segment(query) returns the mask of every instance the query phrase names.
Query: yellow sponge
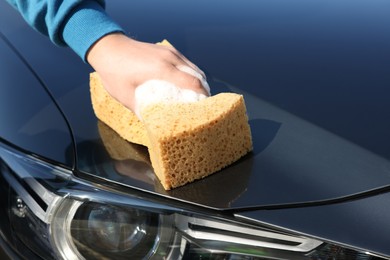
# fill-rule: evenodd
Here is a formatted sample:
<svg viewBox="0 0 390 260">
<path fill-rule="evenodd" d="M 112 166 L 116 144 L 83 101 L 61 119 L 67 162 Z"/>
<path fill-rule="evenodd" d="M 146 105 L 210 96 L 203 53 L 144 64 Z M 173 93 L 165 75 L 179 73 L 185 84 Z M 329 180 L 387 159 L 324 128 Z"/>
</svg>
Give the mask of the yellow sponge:
<svg viewBox="0 0 390 260">
<path fill-rule="evenodd" d="M 160 103 L 146 107 L 142 113 L 142 123 L 135 114 L 111 97 L 103 87 L 98 74 L 95 72 L 90 74 L 90 84 L 91 96 L 94 112 L 98 118 L 114 130 L 127 141 L 147 146 L 153 168 L 163 187 L 167 190 L 178 187 L 205 177 L 218 171 L 236 161 L 247 153 L 252 150 L 252 139 L 243 96 L 232 93 L 223 93 L 192 103 Z"/>
</svg>

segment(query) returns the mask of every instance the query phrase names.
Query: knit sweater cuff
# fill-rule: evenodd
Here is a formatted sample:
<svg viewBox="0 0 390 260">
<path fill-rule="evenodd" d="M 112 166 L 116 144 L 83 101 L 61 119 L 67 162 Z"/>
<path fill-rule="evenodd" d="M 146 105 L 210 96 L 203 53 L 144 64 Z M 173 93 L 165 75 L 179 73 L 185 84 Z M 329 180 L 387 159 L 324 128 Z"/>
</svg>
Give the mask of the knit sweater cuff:
<svg viewBox="0 0 390 260">
<path fill-rule="evenodd" d="M 103 7 L 94 1 L 85 1 L 76 7 L 70 15 L 68 20 L 64 27 L 62 34 L 65 43 L 72 49 L 86 62 L 86 55 L 91 46 L 102 37 L 111 33 L 118 32 L 123 32 L 123 29 L 110 18 L 106 13 Z"/>
</svg>

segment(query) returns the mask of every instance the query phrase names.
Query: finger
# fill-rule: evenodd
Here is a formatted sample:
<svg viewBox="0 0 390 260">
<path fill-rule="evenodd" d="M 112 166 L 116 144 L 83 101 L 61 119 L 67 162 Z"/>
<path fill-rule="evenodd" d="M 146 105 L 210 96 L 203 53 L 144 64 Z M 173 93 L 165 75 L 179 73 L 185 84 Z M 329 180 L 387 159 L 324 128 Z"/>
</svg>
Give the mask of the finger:
<svg viewBox="0 0 390 260">
<path fill-rule="evenodd" d="M 196 65 L 189 60 L 183 55 L 179 52 L 178 53 L 179 57 L 185 62 L 187 66 L 188 66 L 197 72 L 205 79 L 206 79 L 206 76 L 204 72 Z M 180 65 L 182 64 L 177 64 Z"/>
<path fill-rule="evenodd" d="M 169 49 L 173 54 L 177 56 L 178 60 L 177 58 L 175 64 L 177 66 L 183 66 L 187 65 L 188 66 L 197 72 L 205 79 L 206 79 L 206 76 L 204 72 L 197 66 L 188 59 L 179 51 L 171 45 L 158 45 L 161 46 L 161 47 Z"/>
<path fill-rule="evenodd" d="M 175 67 L 173 67 L 168 75 L 165 76 L 164 80 L 166 80 L 174 84 L 178 87 L 192 90 L 200 94 L 205 94 L 203 95 L 209 96 L 208 92 L 204 87 L 201 80 L 198 78 L 188 73 L 184 72 L 180 70 Z"/>
<path fill-rule="evenodd" d="M 210 88 L 205 77 L 203 77 L 203 75 L 199 73 L 190 67 L 188 66 L 182 65 L 178 65 L 180 66 L 176 66 L 179 70 L 187 73 L 199 79 L 204 89 L 207 91 L 208 95 L 210 95 Z"/>
</svg>

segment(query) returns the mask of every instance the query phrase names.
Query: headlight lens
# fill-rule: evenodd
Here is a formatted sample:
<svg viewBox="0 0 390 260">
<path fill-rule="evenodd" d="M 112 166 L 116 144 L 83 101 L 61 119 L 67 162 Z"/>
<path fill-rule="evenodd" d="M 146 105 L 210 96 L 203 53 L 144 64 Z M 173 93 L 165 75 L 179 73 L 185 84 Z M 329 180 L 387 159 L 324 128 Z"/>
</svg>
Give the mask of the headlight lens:
<svg viewBox="0 0 390 260">
<path fill-rule="evenodd" d="M 108 257 L 115 256 L 147 256 L 154 247 L 155 241 L 157 234 L 159 223 L 157 215 L 141 210 L 129 208 L 124 208 L 111 205 L 101 205 L 94 203 L 86 203 L 80 206 L 80 207 L 71 221 L 70 234 L 74 242 L 77 246 L 81 254 L 85 256 L 90 256 L 90 253 L 97 254 Z"/>
<path fill-rule="evenodd" d="M 370 255 L 365 253 L 322 242 L 317 240 L 261 226 L 248 225 L 237 221 L 232 217 L 206 213 L 203 208 L 198 209 L 168 205 L 158 200 L 110 191 L 87 182 L 73 178 L 70 172 L 14 151 L 0 149 L 1 178 L 11 187 L 9 195 L 10 203 L 9 215 L 10 225 L 14 230 L 15 247 L 21 252 L 27 250 L 43 258 L 84 259 L 252 259 L 336 259 L 341 256 L 347 256 L 351 259 L 371 259 Z"/>
</svg>

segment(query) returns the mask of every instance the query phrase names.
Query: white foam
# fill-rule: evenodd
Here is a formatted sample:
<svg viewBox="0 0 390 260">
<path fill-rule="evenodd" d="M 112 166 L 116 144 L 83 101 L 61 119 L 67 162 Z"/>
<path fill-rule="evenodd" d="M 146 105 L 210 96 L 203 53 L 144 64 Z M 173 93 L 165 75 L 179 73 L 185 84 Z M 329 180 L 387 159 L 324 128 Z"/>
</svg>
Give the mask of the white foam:
<svg viewBox="0 0 390 260">
<path fill-rule="evenodd" d="M 181 102 L 185 103 L 192 102 L 196 102 L 203 99 L 207 97 L 206 95 L 198 93 L 192 90 L 180 88 L 175 85 L 174 84 L 164 80 L 155 80 L 149 80 L 142 84 L 137 87 L 135 91 L 135 113 L 142 121 L 142 110 L 148 106 L 158 103 L 174 103 Z M 187 66 L 178 66 L 178 69 L 182 71 L 192 75 L 197 78 L 201 81 L 204 88 L 210 94 L 210 88 L 205 78 L 199 73 L 193 69 Z"/>
</svg>

